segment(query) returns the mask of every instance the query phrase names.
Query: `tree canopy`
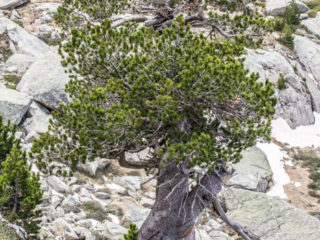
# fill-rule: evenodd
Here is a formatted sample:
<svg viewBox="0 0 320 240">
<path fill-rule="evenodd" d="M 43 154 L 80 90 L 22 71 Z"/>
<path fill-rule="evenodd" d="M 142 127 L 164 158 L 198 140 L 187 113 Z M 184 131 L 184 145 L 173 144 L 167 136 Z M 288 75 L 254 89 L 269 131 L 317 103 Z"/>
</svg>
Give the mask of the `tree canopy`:
<svg viewBox="0 0 320 240">
<path fill-rule="evenodd" d="M 58 19 L 68 4 L 73 4 L 61 21 L 73 19 L 81 11 L 83 17 L 77 22 L 71 22 L 71 35 L 67 42 L 60 47 L 60 53 L 63 58 L 62 64 L 70 75 L 70 81 L 65 88 L 71 99 L 70 104 L 60 106 L 60 111 L 55 113 L 48 132 L 34 143 L 31 155 L 36 161 L 41 170 L 49 174 L 69 174 L 60 167 L 63 162 L 75 170 L 78 163 L 92 160 L 98 157 L 116 159 L 123 167 L 136 168 L 157 169 L 157 191 L 156 202 L 149 216 L 139 232 L 138 239 L 163 239 L 174 236 L 178 239 L 193 239 L 181 237 L 192 230 L 197 217 L 204 208 L 217 199 L 216 195 L 221 189 L 222 181 L 221 176 L 228 162 L 237 162 L 241 156 L 241 151 L 254 144 L 258 138 L 269 139 L 271 121 L 275 110 L 276 99 L 273 97 L 274 91 L 270 82 L 258 82 L 259 75 L 246 70 L 243 63 L 244 45 L 252 45 L 254 39 L 243 35 L 249 30 L 253 36 L 259 36 L 272 25 L 254 13 L 245 14 L 246 9 L 241 1 L 234 5 L 229 5 L 229 1 L 219 1 L 215 3 L 221 7 L 242 9 L 242 13 L 231 17 L 227 14 L 211 13 L 208 19 L 204 17 L 202 6 L 191 1 L 186 4 L 165 4 L 161 15 L 139 26 L 130 21 L 126 21 L 119 25 L 113 25 L 109 12 L 104 9 L 109 1 L 103 1 L 103 6 L 97 5 L 97 1 L 66 1 L 58 15 Z M 217 40 L 210 39 L 202 34 L 193 33 L 192 26 L 209 25 L 225 38 Z M 147 150 L 147 157 L 134 161 L 126 157 L 126 153 L 136 153 Z M 119 10 L 119 5 L 110 5 Z M 182 15 L 187 10 L 190 14 Z"/>
<path fill-rule="evenodd" d="M 164 29 L 161 34 L 151 28 L 127 29 L 129 28 L 112 29 L 110 21 L 106 20 L 97 26 L 87 25 L 87 30 L 72 30 L 72 40 L 64 46 L 65 55 L 63 64 L 72 72 L 72 80 L 66 88 L 74 100 L 68 105 L 62 106 L 61 112 L 51 126 L 51 130 L 54 134 L 47 134 L 33 146 L 40 164 L 46 159 L 43 155 L 47 153 L 49 161 L 63 160 L 75 167 L 78 161 L 92 160 L 96 157 L 115 158 L 122 156 L 126 151 L 137 152 L 150 148 L 150 159 L 142 164 L 123 161 L 124 165 L 131 167 L 158 167 L 166 152 L 166 159 L 174 160 L 179 164 L 185 164 L 189 168 L 197 165 L 211 169 L 219 163 L 238 160 L 243 149 L 254 144 L 257 137 L 267 137 L 270 130 L 270 122 L 274 111 L 275 99 L 271 97 L 274 92 L 270 83 L 259 83 L 257 74 L 249 74 L 243 66 L 243 59 L 238 57 L 244 53 L 242 45 L 237 41 L 233 42 L 229 41 L 221 42 L 208 40 L 201 35 L 194 35 L 181 17 L 168 29 Z M 50 150 L 45 153 L 38 147 L 43 145 Z"/>
</svg>

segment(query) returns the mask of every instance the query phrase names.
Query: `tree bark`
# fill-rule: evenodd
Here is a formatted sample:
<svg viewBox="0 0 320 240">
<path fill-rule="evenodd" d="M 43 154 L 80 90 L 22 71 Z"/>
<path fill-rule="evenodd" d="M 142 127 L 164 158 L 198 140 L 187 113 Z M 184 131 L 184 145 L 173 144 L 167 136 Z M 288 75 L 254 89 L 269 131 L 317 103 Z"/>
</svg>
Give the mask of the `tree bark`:
<svg viewBox="0 0 320 240">
<path fill-rule="evenodd" d="M 219 177 L 213 174 L 204 176 L 195 187 L 190 190 L 188 175 L 182 173 L 176 164 L 171 162 L 166 165 L 162 170 L 161 168 L 158 179 L 156 193 L 156 201 L 151 212 L 142 226 L 139 233 L 138 240 L 195 240 L 195 232 L 194 227 L 197 219 L 202 210 L 211 204 L 215 199 L 217 194 L 221 191 L 222 183 Z"/>
<path fill-rule="evenodd" d="M 16 178 L 15 182 L 14 193 L 14 202 L 12 212 L 14 213 L 18 213 L 18 203 L 19 205 L 18 198 L 18 190 L 19 192 L 18 187 L 18 182 Z"/>
</svg>

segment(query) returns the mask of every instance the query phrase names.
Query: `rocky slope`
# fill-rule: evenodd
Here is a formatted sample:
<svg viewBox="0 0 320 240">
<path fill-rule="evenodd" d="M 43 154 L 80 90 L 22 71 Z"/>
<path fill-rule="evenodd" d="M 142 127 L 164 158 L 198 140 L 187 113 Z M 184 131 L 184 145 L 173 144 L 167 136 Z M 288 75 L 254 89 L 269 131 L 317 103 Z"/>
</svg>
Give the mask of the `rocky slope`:
<svg viewBox="0 0 320 240">
<path fill-rule="evenodd" d="M 61 1 L 57 0 L 0 0 L 0 32 L 0 113 L 6 119 L 20 125 L 18 135 L 22 138 L 23 146 L 29 150 L 33 140 L 46 131 L 51 116 L 50 111 L 55 109 L 60 102 L 68 103 L 68 97 L 64 91 L 64 86 L 69 81 L 60 62 L 56 47 L 52 46 L 57 44 L 59 29 L 55 24 L 53 18 Z M 85 239 L 89 240 L 100 239 L 117 239 L 127 232 L 128 225 L 133 222 L 140 226 L 150 211 L 155 198 L 155 182 L 144 183 L 149 177 L 142 171 L 134 171 L 120 168 L 115 162 L 102 159 L 79 166 L 80 172 L 71 178 L 51 177 L 42 176 L 42 187 L 45 191 L 43 202 L 39 207 L 44 211 L 41 223 L 40 239 Z M 320 221 L 305 212 L 311 210 L 316 211 L 319 206 L 316 201 L 312 201 L 313 207 L 309 209 L 292 198 L 292 203 L 301 210 L 278 198 L 263 194 L 276 184 L 276 175 L 270 155 L 257 148 L 252 148 L 243 153 L 243 160 L 235 166 L 235 174 L 227 181 L 236 187 L 246 189 L 242 190 L 232 188 L 225 190 L 224 195 L 228 216 L 248 228 L 261 239 L 311 239 L 320 239 Z M 278 99 L 276 118 L 281 117 L 292 129 L 304 125 L 310 125 L 315 123 L 314 112 L 320 112 L 320 13 L 314 19 L 304 15 L 300 28 L 296 30 L 293 51 L 276 42 L 279 36 L 275 33 L 266 37 L 262 49 L 247 50 L 245 65 L 249 70 L 260 74 L 260 82 L 269 79 L 276 87 L 280 74 L 284 76 L 287 89 L 275 91 Z M 237 238 L 210 209 L 199 219 L 197 239 L 210 239 L 229 240 Z M 285 7 L 290 4 L 291 0 L 266 0 L 266 14 L 272 17 L 283 14 Z M 299 193 L 300 187 L 295 182 L 292 168 L 290 187 Z M 297 1 L 300 11 L 305 12 L 309 10 L 303 2 Z M 290 152 L 290 147 L 278 143 L 282 151 Z M 306 175 L 305 186 L 311 181 Z M 302 194 L 307 195 L 308 189 L 304 188 Z"/>
</svg>

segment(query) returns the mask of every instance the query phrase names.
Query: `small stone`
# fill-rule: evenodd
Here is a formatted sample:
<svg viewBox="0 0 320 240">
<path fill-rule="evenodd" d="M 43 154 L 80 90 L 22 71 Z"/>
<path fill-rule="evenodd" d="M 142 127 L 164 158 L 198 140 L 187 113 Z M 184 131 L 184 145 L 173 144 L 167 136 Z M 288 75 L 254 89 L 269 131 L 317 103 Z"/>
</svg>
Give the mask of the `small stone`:
<svg viewBox="0 0 320 240">
<path fill-rule="evenodd" d="M 77 227 L 74 229 L 77 234 L 78 234 L 79 238 L 79 239 L 92 240 L 96 240 L 96 237 L 92 235 L 92 234 L 88 229 L 81 227 Z"/>
<path fill-rule="evenodd" d="M 35 19 L 35 24 L 43 24 L 43 20 L 41 19 Z"/>
<path fill-rule="evenodd" d="M 70 195 L 68 196 L 63 200 L 61 205 L 65 211 L 67 213 L 71 212 L 78 213 L 80 212 L 80 206 L 81 204 L 80 199 L 78 195 L 74 194 L 75 195 Z"/>
<path fill-rule="evenodd" d="M 120 185 L 133 191 L 140 190 L 141 188 L 141 177 L 135 176 L 127 176 L 119 177 L 117 176 L 113 178 L 113 182 L 114 182 Z"/>
<path fill-rule="evenodd" d="M 81 196 L 84 196 L 89 197 L 91 194 L 86 188 L 82 187 L 78 194 Z"/>
<path fill-rule="evenodd" d="M 145 198 L 142 198 L 141 201 L 141 205 L 144 207 L 148 208 L 152 208 L 154 204 L 154 200 L 149 199 Z"/>
<path fill-rule="evenodd" d="M 272 35 L 277 41 L 280 37 L 280 36 L 277 32 L 273 32 Z"/>
<path fill-rule="evenodd" d="M 41 17 L 41 20 L 44 22 L 50 22 L 54 19 L 49 15 L 45 15 Z"/>
<path fill-rule="evenodd" d="M 105 200 L 110 199 L 110 194 L 103 192 L 97 192 L 96 195 L 97 198 Z"/>
<path fill-rule="evenodd" d="M 10 18 L 12 20 L 16 20 L 21 18 L 19 13 L 15 10 L 13 10 Z"/>
<path fill-rule="evenodd" d="M 11 73 L 16 73 L 18 71 L 18 67 L 16 66 L 11 66 L 6 68 L 6 72 Z"/>
<path fill-rule="evenodd" d="M 127 190 L 124 188 L 114 183 L 110 183 L 112 184 L 106 184 L 106 188 L 112 192 L 114 191 L 115 192 L 120 194 L 125 195 L 127 194 Z"/>
<path fill-rule="evenodd" d="M 51 32 L 52 31 L 52 27 L 48 26 L 50 25 L 45 24 L 41 26 L 40 26 L 39 30 L 42 32 Z"/>
<path fill-rule="evenodd" d="M 53 195 L 51 198 L 51 206 L 55 208 L 61 203 L 62 199 L 61 197 L 57 195 Z"/>
<path fill-rule="evenodd" d="M 106 232 L 106 236 L 110 237 L 112 239 L 117 239 L 123 237 L 123 235 L 127 233 L 127 229 L 119 225 L 112 222 L 108 222 L 104 224 L 106 228 L 107 234 Z"/>
<path fill-rule="evenodd" d="M 56 210 L 58 214 L 59 217 L 63 217 L 65 214 L 65 212 L 63 208 L 61 207 L 57 207 Z"/>
<path fill-rule="evenodd" d="M 119 219 L 116 215 L 110 213 L 107 215 L 109 220 L 114 223 L 116 224 L 120 224 L 120 220 Z"/>
</svg>

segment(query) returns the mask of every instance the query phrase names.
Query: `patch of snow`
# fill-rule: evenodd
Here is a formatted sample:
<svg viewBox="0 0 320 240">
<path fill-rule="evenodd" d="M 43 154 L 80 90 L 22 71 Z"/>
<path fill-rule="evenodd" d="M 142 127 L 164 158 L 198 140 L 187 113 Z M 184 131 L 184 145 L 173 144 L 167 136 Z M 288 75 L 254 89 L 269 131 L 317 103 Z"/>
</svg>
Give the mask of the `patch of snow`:
<svg viewBox="0 0 320 240">
<path fill-rule="evenodd" d="M 288 160 L 283 163 L 286 165 L 292 167 L 295 165 L 291 160 Z"/>
<path fill-rule="evenodd" d="M 300 187 L 301 185 L 301 183 L 299 182 L 295 182 L 294 185 L 296 187 Z"/>
<path fill-rule="evenodd" d="M 302 147 L 313 146 L 317 147 L 320 146 L 320 114 L 314 112 L 315 119 L 315 123 L 313 125 L 305 126 L 300 126 L 295 129 L 291 129 L 285 120 L 281 118 L 272 121 L 272 131 L 271 136 L 282 143 L 286 143 L 293 147 Z"/>
<path fill-rule="evenodd" d="M 256 146 L 262 150 L 266 155 L 273 173 L 273 182 L 274 184 L 267 193 L 267 195 L 273 196 L 277 196 L 281 198 L 287 198 L 287 196 L 284 190 L 283 186 L 290 183 L 290 179 L 284 168 L 284 162 L 281 160 L 285 157 L 288 157 L 286 153 L 283 152 L 279 146 L 273 143 L 258 143 Z"/>
</svg>

